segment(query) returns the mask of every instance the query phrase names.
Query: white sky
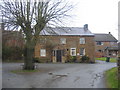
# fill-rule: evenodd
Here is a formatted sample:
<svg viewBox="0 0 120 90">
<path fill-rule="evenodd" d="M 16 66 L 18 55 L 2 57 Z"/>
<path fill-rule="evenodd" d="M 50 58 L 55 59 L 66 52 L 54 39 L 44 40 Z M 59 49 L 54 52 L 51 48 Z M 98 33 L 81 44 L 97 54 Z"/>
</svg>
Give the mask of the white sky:
<svg viewBox="0 0 120 90">
<path fill-rule="evenodd" d="M 91 32 L 96 33 L 106 33 L 111 32 L 118 40 L 118 3 L 120 0 L 68 0 L 70 1 L 74 4 L 76 4 L 77 2 L 77 4 L 74 9 L 74 11 L 72 11 L 72 14 L 76 16 L 73 16 L 71 22 L 67 22 L 67 26 L 72 27 L 83 27 L 84 24 L 88 24 L 88 26 Z"/>
<path fill-rule="evenodd" d="M 73 10 L 70 14 L 74 15 L 70 20 L 66 19 L 65 22 L 68 24 L 65 24 L 69 27 L 83 27 L 84 24 L 88 24 L 89 30 L 93 33 L 106 33 L 111 32 L 111 34 L 115 36 L 118 40 L 118 3 L 120 0 L 67 0 L 73 4 L 77 4 L 76 5 Z"/>
</svg>

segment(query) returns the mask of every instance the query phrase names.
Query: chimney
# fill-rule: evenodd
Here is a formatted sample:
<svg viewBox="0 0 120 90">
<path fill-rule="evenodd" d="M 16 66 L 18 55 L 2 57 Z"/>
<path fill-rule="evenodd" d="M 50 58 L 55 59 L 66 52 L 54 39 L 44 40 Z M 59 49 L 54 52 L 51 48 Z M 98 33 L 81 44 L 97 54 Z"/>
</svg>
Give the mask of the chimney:
<svg viewBox="0 0 120 90">
<path fill-rule="evenodd" d="M 111 32 L 108 33 L 111 34 Z"/>
<path fill-rule="evenodd" d="M 85 24 L 84 26 L 84 30 L 87 31 L 88 29 L 88 24 Z"/>
</svg>

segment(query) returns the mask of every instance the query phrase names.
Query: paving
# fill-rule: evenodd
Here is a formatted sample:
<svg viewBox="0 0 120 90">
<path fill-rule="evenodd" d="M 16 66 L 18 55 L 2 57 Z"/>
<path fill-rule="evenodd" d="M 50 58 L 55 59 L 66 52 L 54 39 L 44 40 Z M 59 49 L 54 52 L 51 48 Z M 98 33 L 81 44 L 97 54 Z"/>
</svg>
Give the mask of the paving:
<svg viewBox="0 0 120 90">
<path fill-rule="evenodd" d="M 102 61 L 98 61 L 94 64 L 82 64 L 78 63 L 72 64 L 63 64 L 59 63 L 53 64 L 37 64 L 37 68 L 39 71 L 40 72 L 28 73 L 22 73 L 16 74 L 11 72 L 11 70 L 17 70 L 21 69 L 21 65 L 24 63 L 3 63 L 2 68 L 2 87 L 5 88 L 106 88 L 105 81 L 104 72 L 109 69 L 117 66 L 116 63 L 112 63 L 108 62 L 109 63 Z"/>
</svg>

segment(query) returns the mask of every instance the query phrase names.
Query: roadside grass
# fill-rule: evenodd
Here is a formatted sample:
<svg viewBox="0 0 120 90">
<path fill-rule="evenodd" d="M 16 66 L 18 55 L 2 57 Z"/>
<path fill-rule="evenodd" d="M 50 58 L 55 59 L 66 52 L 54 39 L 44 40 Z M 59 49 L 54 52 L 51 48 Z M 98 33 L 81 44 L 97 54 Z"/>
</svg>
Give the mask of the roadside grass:
<svg viewBox="0 0 120 90">
<path fill-rule="evenodd" d="M 115 68 L 113 68 L 105 72 L 105 75 L 107 88 L 118 88 L 118 73 L 117 75 L 118 70 L 116 66 Z"/>
<path fill-rule="evenodd" d="M 23 60 L 5 60 L 1 62 L 5 63 L 23 63 L 25 61 Z"/>
<path fill-rule="evenodd" d="M 29 73 L 40 72 L 40 70 L 36 69 L 34 70 L 13 70 L 10 72 L 17 74 L 25 74 Z"/>
<path fill-rule="evenodd" d="M 96 60 L 106 61 L 106 57 L 102 57 L 100 58 L 96 58 Z M 110 62 L 117 62 L 117 59 L 115 58 L 110 58 Z"/>
</svg>

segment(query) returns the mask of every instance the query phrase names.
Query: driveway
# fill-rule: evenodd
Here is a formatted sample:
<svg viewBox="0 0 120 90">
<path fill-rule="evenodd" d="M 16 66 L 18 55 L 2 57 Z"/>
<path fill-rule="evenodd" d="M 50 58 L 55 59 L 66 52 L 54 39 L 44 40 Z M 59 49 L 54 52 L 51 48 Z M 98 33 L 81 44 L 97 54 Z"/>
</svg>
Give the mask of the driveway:
<svg viewBox="0 0 120 90">
<path fill-rule="evenodd" d="M 107 70 L 113 67 L 115 67 L 117 66 L 116 63 L 107 63 L 103 61 L 97 61 L 97 63 L 95 64 L 60 64 L 38 64 L 37 67 L 40 71 L 41 72 L 29 73 L 17 74 L 11 73 L 11 70 L 16 70 L 21 68 L 21 64 L 23 63 L 3 63 L 2 83 L 4 89 L 5 88 L 106 88 L 105 85 L 103 73 Z"/>
</svg>

